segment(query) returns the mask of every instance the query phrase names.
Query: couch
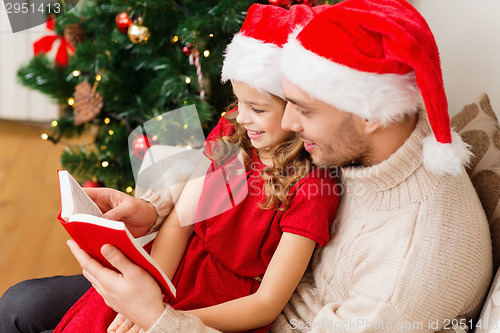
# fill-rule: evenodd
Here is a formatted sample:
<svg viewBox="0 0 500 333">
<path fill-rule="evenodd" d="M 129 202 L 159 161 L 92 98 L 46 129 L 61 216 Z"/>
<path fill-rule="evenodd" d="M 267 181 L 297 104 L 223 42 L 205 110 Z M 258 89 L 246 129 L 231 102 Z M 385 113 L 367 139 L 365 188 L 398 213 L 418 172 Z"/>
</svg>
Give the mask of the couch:
<svg viewBox="0 0 500 333">
<path fill-rule="evenodd" d="M 451 120 L 451 125 L 471 147 L 474 156 L 466 169 L 477 192 L 488 220 L 492 238 L 493 270 L 496 272 L 479 318 L 473 323 L 475 327 L 473 327 L 475 333 L 492 332 L 500 332 L 500 274 L 498 270 L 500 263 L 500 128 L 498 120 L 491 106 L 488 96 L 484 92 L 471 103 L 467 105 L 456 115 Z"/>
</svg>

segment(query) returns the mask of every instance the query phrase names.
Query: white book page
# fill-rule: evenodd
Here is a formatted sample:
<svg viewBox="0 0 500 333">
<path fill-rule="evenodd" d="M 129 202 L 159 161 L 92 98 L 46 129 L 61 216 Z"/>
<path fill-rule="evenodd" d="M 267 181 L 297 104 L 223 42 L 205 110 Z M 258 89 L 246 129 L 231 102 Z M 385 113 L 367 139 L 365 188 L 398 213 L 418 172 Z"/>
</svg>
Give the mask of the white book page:
<svg viewBox="0 0 500 333">
<path fill-rule="evenodd" d="M 95 216 L 101 216 L 103 215 L 99 208 L 90 198 L 80 186 L 76 180 L 65 170 L 61 170 L 59 174 L 61 197 L 61 217 L 67 220 L 68 217 L 74 214 L 87 214 Z"/>
</svg>

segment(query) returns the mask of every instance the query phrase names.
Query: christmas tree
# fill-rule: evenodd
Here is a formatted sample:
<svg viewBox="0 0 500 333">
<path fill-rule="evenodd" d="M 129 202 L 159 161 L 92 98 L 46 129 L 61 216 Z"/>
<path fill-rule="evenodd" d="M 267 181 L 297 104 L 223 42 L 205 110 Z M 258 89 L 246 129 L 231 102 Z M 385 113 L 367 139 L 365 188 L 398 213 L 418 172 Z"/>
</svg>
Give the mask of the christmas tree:
<svg viewBox="0 0 500 333">
<path fill-rule="evenodd" d="M 232 99 L 230 87 L 219 84 L 223 50 L 232 37 L 240 28 L 248 8 L 255 1 L 245 0 L 206 0 L 202 1 L 186 0 L 144 0 L 140 1 L 104 0 L 84 0 L 69 12 L 54 19 L 48 18 L 47 27 L 54 31 L 34 44 L 36 56 L 18 71 L 18 77 L 23 85 L 46 94 L 61 106 L 61 117 L 52 123 L 52 132 L 44 137 L 56 143 L 62 138 L 75 136 L 87 132 L 93 133 L 94 141 L 91 145 L 68 146 L 61 158 L 63 166 L 81 180 L 90 179 L 98 180 L 107 186 L 131 192 L 134 185 L 130 158 L 140 159 L 151 138 L 138 136 L 133 143 L 134 155 L 129 156 L 128 136 L 136 128 L 148 120 L 184 106 L 194 104 L 205 130 L 209 129 Z M 289 7 L 293 2 L 314 5 L 317 1 L 270 0 L 259 2 Z M 49 53 L 56 53 L 55 60 Z"/>
</svg>

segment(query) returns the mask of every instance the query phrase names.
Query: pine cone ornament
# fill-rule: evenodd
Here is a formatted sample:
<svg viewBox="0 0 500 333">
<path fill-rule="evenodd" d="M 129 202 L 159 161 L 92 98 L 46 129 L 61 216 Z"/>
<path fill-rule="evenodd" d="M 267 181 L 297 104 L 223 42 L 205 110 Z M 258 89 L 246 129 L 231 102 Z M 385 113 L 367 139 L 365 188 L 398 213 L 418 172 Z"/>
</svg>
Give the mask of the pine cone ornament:
<svg viewBox="0 0 500 333">
<path fill-rule="evenodd" d="M 79 24 L 69 24 L 64 27 L 64 36 L 70 43 L 73 47 L 74 48 L 76 48 L 80 43 L 86 39 L 86 32 L 84 27 Z"/>
<path fill-rule="evenodd" d="M 73 107 L 74 113 L 74 122 L 77 126 L 94 119 L 100 112 L 103 106 L 103 99 L 101 95 L 95 91 L 87 81 L 83 81 L 75 87 L 74 98 L 74 103 Z"/>
</svg>

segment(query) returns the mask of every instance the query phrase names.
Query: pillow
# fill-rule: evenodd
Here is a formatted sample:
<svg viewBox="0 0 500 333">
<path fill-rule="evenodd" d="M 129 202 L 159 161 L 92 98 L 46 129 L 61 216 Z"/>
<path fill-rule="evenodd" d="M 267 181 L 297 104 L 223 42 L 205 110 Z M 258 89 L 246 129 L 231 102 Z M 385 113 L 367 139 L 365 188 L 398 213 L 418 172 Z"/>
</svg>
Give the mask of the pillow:
<svg viewBox="0 0 500 333">
<path fill-rule="evenodd" d="M 484 304 L 478 321 L 473 325 L 476 326 L 473 333 L 499 333 L 500 331 L 500 270 L 496 275 L 490 288 L 488 295 Z"/>
<path fill-rule="evenodd" d="M 500 129 L 498 120 L 491 106 L 488 96 L 484 93 L 471 103 L 467 105 L 455 116 L 451 120 L 451 127 L 460 134 L 463 140 L 469 144 L 474 155 L 469 165 L 466 169 L 475 188 L 484 210 L 489 223 L 492 240 L 493 252 L 493 259 L 494 271 L 498 268 L 500 261 L 500 146 Z"/>
</svg>

